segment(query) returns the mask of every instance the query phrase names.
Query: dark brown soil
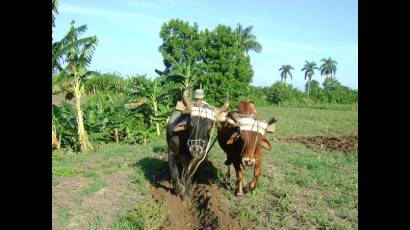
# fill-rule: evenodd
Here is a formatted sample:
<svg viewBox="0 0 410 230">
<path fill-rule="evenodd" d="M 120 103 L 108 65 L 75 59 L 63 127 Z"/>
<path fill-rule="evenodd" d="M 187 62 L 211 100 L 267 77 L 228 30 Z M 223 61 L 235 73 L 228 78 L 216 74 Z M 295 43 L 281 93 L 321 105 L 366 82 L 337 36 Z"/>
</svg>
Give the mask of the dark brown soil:
<svg viewBox="0 0 410 230">
<path fill-rule="evenodd" d="M 223 188 L 212 180 L 212 168 L 212 162 L 206 161 L 199 167 L 194 179 L 191 196 L 187 200 L 183 201 L 177 196 L 171 192 L 171 186 L 169 176 L 165 176 L 159 179 L 158 183 L 153 184 L 152 195 L 155 201 L 161 203 L 165 210 L 168 210 L 168 214 L 160 229 L 172 230 L 177 229 L 244 229 L 255 229 L 251 224 L 233 215 L 229 208 L 229 206 L 223 195 Z M 161 175 L 168 175 L 166 167 Z"/>
<path fill-rule="evenodd" d="M 345 153 L 352 153 L 357 154 L 358 144 L 358 139 L 357 135 L 344 135 L 340 136 L 314 136 L 310 137 L 296 136 L 278 137 L 277 139 L 280 140 L 293 141 L 298 142 L 304 144 L 310 148 L 316 150 L 334 150 L 339 151 Z"/>
</svg>

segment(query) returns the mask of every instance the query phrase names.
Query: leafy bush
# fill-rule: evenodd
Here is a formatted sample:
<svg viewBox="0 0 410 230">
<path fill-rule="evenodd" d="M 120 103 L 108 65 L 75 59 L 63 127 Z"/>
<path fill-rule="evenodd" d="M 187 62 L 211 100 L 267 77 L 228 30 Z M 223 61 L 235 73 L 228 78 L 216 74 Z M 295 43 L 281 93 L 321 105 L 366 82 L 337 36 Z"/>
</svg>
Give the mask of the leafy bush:
<svg viewBox="0 0 410 230">
<path fill-rule="evenodd" d="M 98 143 L 106 143 L 115 141 L 115 129 L 117 129 L 120 142 L 128 143 L 132 144 L 145 142 L 149 135 L 150 128 L 144 122 L 144 118 L 143 114 L 137 113 L 134 111 L 126 109 L 123 105 L 133 98 L 111 94 L 97 94 L 88 100 L 84 107 L 84 118 L 85 126 L 91 140 Z"/>
<path fill-rule="evenodd" d="M 73 105 L 63 101 L 59 106 L 52 105 L 52 122 L 55 128 L 56 128 L 57 136 L 60 142 L 61 148 L 69 148 L 75 151 L 79 149 L 79 141 L 77 132 L 77 128 L 76 111 Z"/>
<path fill-rule="evenodd" d="M 291 85 L 280 82 L 276 82 L 270 87 L 270 91 L 268 95 L 268 101 L 269 101 L 274 104 L 282 104 L 280 105 L 286 104 L 299 103 L 302 97 L 302 93 Z"/>
</svg>

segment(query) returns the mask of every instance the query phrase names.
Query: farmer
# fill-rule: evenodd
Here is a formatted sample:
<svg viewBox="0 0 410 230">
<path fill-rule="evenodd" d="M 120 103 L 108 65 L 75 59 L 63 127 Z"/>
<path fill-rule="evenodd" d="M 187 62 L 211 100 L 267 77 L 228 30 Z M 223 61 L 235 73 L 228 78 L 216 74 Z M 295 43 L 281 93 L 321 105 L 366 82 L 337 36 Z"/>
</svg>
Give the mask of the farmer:
<svg viewBox="0 0 410 230">
<path fill-rule="evenodd" d="M 203 100 L 204 96 L 204 93 L 202 89 L 196 89 L 195 92 L 195 100 L 197 101 L 193 102 L 199 104 L 203 104 L 210 105 L 205 101 Z"/>
<path fill-rule="evenodd" d="M 183 112 L 187 109 L 184 104 L 180 101 L 178 101 L 176 107 L 176 111 L 173 113 L 171 115 L 167 120 L 168 120 L 168 124 L 170 122 L 172 122 L 182 115 Z M 193 105 L 197 106 L 206 105 L 210 106 L 209 105 L 204 99 L 204 91 L 201 89 L 196 89 L 194 94 L 195 100 L 193 103 Z M 185 89 L 183 93 L 183 98 L 187 99 L 188 98 L 189 88 L 190 87 L 186 88 Z M 186 122 L 186 119 L 182 119 L 179 123 Z"/>
</svg>

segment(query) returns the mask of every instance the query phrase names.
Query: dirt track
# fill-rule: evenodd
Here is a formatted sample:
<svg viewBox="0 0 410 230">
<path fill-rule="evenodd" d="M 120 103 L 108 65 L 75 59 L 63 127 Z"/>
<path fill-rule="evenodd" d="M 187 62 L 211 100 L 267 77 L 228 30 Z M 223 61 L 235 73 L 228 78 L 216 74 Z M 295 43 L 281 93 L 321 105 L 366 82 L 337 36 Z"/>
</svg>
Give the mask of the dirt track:
<svg viewBox="0 0 410 230">
<path fill-rule="evenodd" d="M 295 141 L 304 144 L 310 148 L 317 150 L 335 150 L 346 153 L 353 153 L 357 154 L 358 146 L 358 139 L 357 135 L 344 135 L 342 136 L 318 136 L 306 137 L 298 136 L 278 137 L 278 140 Z"/>
<path fill-rule="evenodd" d="M 211 162 L 206 161 L 199 167 L 194 179 L 194 183 L 191 196 L 188 200 L 182 202 L 180 197 L 172 194 L 170 181 L 168 175 L 161 178 L 155 183 L 151 193 L 155 201 L 161 203 L 165 209 L 169 211 L 165 221 L 162 225 L 161 229 L 171 230 L 176 229 L 253 229 L 251 225 L 235 216 L 231 212 L 223 194 L 223 189 L 221 185 L 216 184 L 210 176 L 212 169 L 215 169 Z M 165 167 L 163 175 L 167 175 Z"/>
</svg>

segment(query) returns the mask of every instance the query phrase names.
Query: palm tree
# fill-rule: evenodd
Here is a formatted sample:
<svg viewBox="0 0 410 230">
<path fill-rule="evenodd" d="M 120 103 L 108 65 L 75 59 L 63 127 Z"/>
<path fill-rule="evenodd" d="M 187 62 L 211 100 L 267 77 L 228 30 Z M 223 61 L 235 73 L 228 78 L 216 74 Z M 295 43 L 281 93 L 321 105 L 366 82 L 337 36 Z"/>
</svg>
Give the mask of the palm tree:
<svg viewBox="0 0 410 230">
<path fill-rule="evenodd" d="M 54 82 L 57 84 L 63 82 L 68 89 L 64 89 L 71 91 L 74 95 L 77 114 L 78 133 L 80 142 L 80 151 L 87 151 L 92 148 L 91 144 L 89 143 L 87 133 L 85 132 L 83 120 L 83 115 L 81 107 L 81 98 L 84 94 L 84 87 L 81 83 L 89 73 L 86 68 L 90 65 L 95 48 L 98 42 L 96 36 L 80 39 L 78 39 L 78 36 L 87 29 L 85 25 L 75 28 L 73 20 L 70 29 L 66 36 L 59 42 L 53 43 L 53 70 L 58 69 L 59 73 L 57 77 L 60 81 Z M 66 63 L 66 66 L 63 68 L 61 63 Z M 58 88 L 57 86 L 52 88 Z"/>
<path fill-rule="evenodd" d="M 256 41 L 256 36 L 251 33 L 253 26 L 245 27 L 247 28 L 243 29 L 241 24 L 238 23 L 238 25 L 234 32 L 239 36 L 238 43 L 237 43 L 241 50 L 248 54 L 248 51 L 251 50 L 256 51 L 254 52 L 259 53 L 263 50 L 261 44 Z"/>
<path fill-rule="evenodd" d="M 332 77 L 334 73 L 335 75 L 336 73 L 337 68 L 336 67 L 337 63 L 336 61 L 331 59 L 331 57 L 330 57 L 327 59 L 324 58 L 320 60 L 324 63 L 320 66 L 321 75 L 326 75 L 326 77 Z"/>
<path fill-rule="evenodd" d="M 306 62 L 304 66 L 301 70 L 301 71 L 305 71 L 305 81 L 308 77 L 308 89 L 307 94 L 309 97 L 310 89 L 310 81 L 311 81 L 314 74 L 314 69 L 319 70 L 319 68 L 317 67 L 315 62 L 304 61 Z"/>
<path fill-rule="evenodd" d="M 283 72 L 281 72 L 281 81 L 285 83 L 286 85 L 286 81 L 288 74 L 291 78 L 292 81 L 292 75 L 290 71 L 294 69 L 291 65 L 282 65 L 282 67 L 278 70 Z"/>
<path fill-rule="evenodd" d="M 55 25 L 55 15 L 58 14 L 58 10 L 57 9 L 58 5 L 58 1 L 56 0 L 52 0 L 52 27 L 56 26 Z"/>
</svg>

